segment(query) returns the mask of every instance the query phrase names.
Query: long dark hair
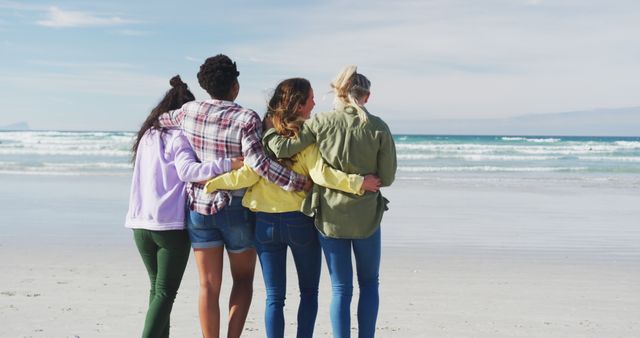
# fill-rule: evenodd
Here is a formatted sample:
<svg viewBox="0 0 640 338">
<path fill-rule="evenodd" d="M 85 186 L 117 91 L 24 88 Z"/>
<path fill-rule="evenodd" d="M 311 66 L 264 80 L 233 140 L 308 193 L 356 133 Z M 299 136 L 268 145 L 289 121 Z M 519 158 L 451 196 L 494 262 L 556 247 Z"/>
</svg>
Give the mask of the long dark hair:
<svg viewBox="0 0 640 338">
<path fill-rule="evenodd" d="M 164 129 L 159 122 L 159 116 L 168 111 L 177 109 L 187 102 L 195 100 L 194 95 L 189 90 L 187 85 L 181 79 L 178 74 L 170 79 L 170 84 L 172 88 L 167 92 L 157 105 L 153 108 L 148 116 L 141 126 L 137 134 L 136 139 L 132 147 L 132 161 L 135 162 L 138 146 L 145 133 L 150 129 L 158 130 L 162 133 Z"/>
</svg>

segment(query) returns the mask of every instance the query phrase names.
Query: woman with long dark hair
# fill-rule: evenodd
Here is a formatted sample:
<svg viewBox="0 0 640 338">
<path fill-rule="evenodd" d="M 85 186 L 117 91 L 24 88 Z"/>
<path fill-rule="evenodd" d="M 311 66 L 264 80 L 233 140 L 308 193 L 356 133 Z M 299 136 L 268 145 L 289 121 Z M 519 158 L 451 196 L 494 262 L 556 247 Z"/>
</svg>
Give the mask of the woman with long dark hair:
<svg viewBox="0 0 640 338">
<path fill-rule="evenodd" d="M 205 180 L 242 165 L 241 159 L 221 159 L 211 162 L 199 163 L 189 143 L 179 130 L 166 129 L 159 125 L 158 116 L 168 110 L 180 108 L 184 103 L 195 100 L 194 96 L 178 75 L 170 79 L 171 88 L 147 117 L 137 134 L 132 150 L 134 166 L 129 205 L 125 226 L 132 229 L 136 245 L 148 272 L 150 283 L 149 307 L 146 316 L 142 337 L 169 337 L 170 312 L 188 260 L 190 244 L 185 228 L 185 209 L 186 201 L 185 182 Z"/>
</svg>

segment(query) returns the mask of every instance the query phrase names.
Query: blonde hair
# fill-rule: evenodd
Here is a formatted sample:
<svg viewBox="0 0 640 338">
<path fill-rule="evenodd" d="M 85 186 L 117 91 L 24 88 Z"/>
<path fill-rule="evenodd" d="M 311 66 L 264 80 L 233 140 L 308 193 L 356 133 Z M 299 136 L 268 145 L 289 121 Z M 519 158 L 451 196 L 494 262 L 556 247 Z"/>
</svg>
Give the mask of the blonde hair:
<svg viewBox="0 0 640 338">
<path fill-rule="evenodd" d="M 344 68 L 336 77 L 330 85 L 335 94 L 334 105 L 334 109 L 343 110 L 350 106 L 356 109 L 359 117 L 362 122 L 367 122 L 368 120 L 367 112 L 363 108 L 358 102 L 370 93 L 371 82 L 364 75 L 357 73 L 357 66 L 351 65 Z"/>
</svg>

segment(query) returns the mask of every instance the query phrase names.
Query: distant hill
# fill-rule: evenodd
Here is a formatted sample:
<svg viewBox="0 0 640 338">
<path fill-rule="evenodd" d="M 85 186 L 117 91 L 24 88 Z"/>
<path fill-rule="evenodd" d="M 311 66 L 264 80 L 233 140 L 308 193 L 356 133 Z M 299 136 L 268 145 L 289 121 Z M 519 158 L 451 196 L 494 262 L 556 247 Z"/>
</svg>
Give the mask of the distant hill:
<svg viewBox="0 0 640 338">
<path fill-rule="evenodd" d="M 445 134 L 506 135 L 537 135 L 541 136 L 550 135 L 575 136 L 640 136 L 640 107 L 628 107 L 630 108 L 607 109 L 600 109 L 584 111 L 544 114 L 529 114 L 510 118 L 494 119 L 438 119 L 415 121 L 394 121 L 390 119 L 390 127 L 394 133 Z"/>
<path fill-rule="evenodd" d="M 30 129 L 28 123 L 24 122 L 17 122 L 19 123 L 9 124 L 11 125 L 0 126 L 0 130 L 9 131 L 19 131 L 28 130 Z"/>
</svg>

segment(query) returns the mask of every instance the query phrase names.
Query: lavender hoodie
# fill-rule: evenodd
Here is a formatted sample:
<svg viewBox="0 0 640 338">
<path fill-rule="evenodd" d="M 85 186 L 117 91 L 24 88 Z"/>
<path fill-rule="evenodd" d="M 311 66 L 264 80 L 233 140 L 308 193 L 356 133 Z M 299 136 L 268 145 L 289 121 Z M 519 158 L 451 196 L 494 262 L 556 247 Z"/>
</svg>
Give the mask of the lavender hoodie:
<svg viewBox="0 0 640 338">
<path fill-rule="evenodd" d="M 186 137 L 178 130 L 166 130 L 162 135 L 159 131 L 149 129 L 139 142 L 133 174 L 130 194 L 129 209 L 126 217 L 125 226 L 129 228 L 147 229 L 156 231 L 177 230 L 184 229 L 185 220 L 186 182 L 202 181 L 216 176 L 231 169 L 231 159 L 218 159 L 212 162 L 199 163 Z"/>
</svg>

